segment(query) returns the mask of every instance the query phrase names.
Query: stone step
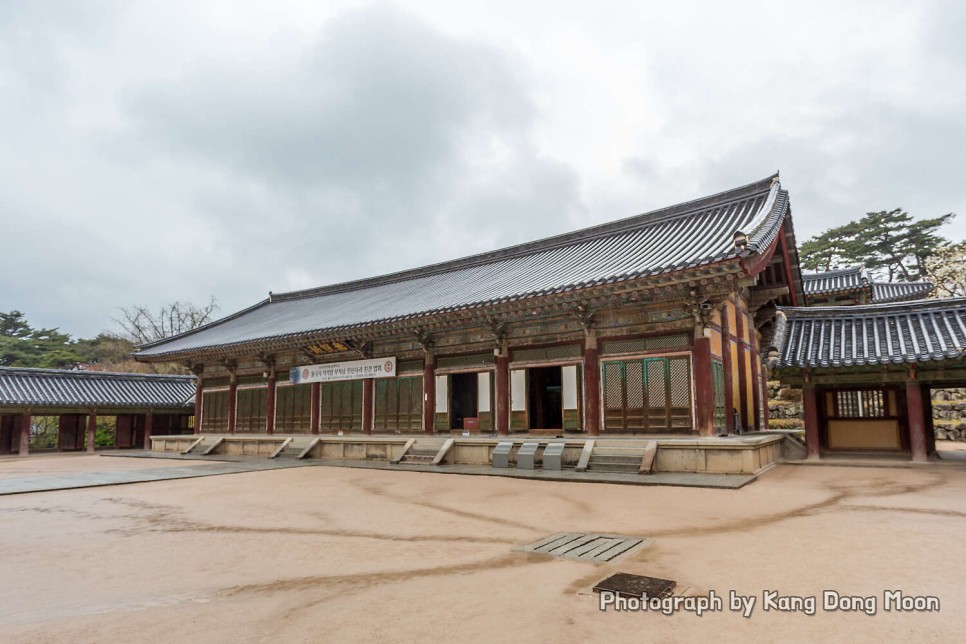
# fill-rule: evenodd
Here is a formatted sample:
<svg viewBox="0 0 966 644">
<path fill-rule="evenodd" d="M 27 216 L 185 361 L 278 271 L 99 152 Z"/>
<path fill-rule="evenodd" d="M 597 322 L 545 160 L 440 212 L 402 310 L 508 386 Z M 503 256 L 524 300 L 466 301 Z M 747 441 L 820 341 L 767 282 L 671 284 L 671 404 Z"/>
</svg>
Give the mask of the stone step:
<svg viewBox="0 0 966 644">
<path fill-rule="evenodd" d="M 406 464 L 432 464 L 432 463 L 436 455 L 414 455 L 406 454 L 399 463 Z"/>
<path fill-rule="evenodd" d="M 424 449 L 412 448 L 406 452 L 406 456 L 435 456 L 438 452 L 440 448 L 432 449 Z"/>
<path fill-rule="evenodd" d="M 593 452 L 593 456 L 627 456 L 642 457 L 645 449 L 641 447 L 626 447 L 604 446 L 596 445 Z"/>
<path fill-rule="evenodd" d="M 622 456 L 611 456 L 605 455 L 599 456 L 595 454 L 591 456 L 590 463 L 599 465 L 606 464 L 640 464 L 644 455 Z"/>
<path fill-rule="evenodd" d="M 596 464 L 592 462 L 588 466 L 588 470 L 604 472 L 634 473 L 635 474 L 639 473 L 640 463 L 614 463 Z"/>
</svg>

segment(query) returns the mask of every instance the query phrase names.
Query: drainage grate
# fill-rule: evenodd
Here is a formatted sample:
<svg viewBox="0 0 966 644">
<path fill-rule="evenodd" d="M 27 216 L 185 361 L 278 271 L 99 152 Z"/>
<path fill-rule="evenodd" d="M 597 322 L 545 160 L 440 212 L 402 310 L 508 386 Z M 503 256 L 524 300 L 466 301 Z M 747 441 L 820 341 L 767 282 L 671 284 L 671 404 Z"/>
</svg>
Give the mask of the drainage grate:
<svg viewBox="0 0 966 644">
<path fill-rule="evenodd" d="M 518 550 L 566 558 L 603 563 L 616 561 L 624 558 L 648 544 L 649 540 L 645 538 L 602 534 L 576 533 L 559 533 L 522 547 Z"/>
<path fill-rule="evenodd" d="M 598 593 L 605 592 L 611 592 L 624 597 L 635 597 L 662 598 L 671 594 L 676 585 L 676 581 L 624 573 L 617 573 L 603 580 L 593 587 L 593 591 Z"/>
</svg>

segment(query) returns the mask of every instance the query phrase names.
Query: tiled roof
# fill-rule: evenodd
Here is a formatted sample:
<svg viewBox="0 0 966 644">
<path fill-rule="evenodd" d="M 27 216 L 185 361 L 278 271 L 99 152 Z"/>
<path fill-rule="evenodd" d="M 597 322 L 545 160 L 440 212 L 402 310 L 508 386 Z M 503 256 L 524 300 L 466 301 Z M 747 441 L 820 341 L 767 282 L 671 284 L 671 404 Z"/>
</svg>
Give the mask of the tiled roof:
<svg viewBox="0 0 966 644">
<path fill-rule="evenodd" d="M 872 299 L 873 303 L 882 303 L 906 301 L 926 298 L 932 291 L 933 287 L 932 283 L 925 281 L 920 281 L 916 282 L 898 282 L 894 283 L 882 282 L 872 282 Z"/>
<path fill-rule="evenodd" d="M 825 272 L 802 274 L 803 290 L 808 298 L 820 298 L 827 295 L 848 293 L 870 289 L 872 303 L 882 303 L 906 301 L 925 298 L 931 293 L 933 286 L 929 281 L 905 282 L 886 282 L 870 280 L 867 270 L 859 265 Z"/>
<path fill-rule="evenodd" d="M 802 273 L 803 287 L 806 296 L 812 296 L 830 293 L 863 289 L 869 281 L 866 269 L 860 266 L 854 266 L 841 269 L 817 273 Z"/>
<path fill-rule="evenodd" d="M 44 407 L 107 407 L 177 409 L 188 408 L 186 402 L 195 392 L 195 379 L 191 376 L 139 374 L 0 367 L 0 405 L 18 405 Z"/>
<path fill-rule="evenodd" d="M 779 310 L 769 353 L 775 352 L 775 366 L 801 368 L 853 366 L 960 359 L 966 357 L 966 298 L 951 298 L 899 303 L 861 306 L 803 308 L 783 308 Z"/>
<path fill-rule="evenodd" d="M 767 250 L 778 234 L 789 203 L 776 175 L 750 185 L 650 213 L 527 244 L 395 274 L 287 294 L 275 294 L 255 306 L 185 334 L 140 347 L 138 357 L 170 356 L 267 340 L 343 330 L 431 314 L 580 289 L 601 284 L 641 278 L 759 254 Z M 735 246 L 735 232 L 745 232 L 749 242 L 743 249 Z"/>
</svg>

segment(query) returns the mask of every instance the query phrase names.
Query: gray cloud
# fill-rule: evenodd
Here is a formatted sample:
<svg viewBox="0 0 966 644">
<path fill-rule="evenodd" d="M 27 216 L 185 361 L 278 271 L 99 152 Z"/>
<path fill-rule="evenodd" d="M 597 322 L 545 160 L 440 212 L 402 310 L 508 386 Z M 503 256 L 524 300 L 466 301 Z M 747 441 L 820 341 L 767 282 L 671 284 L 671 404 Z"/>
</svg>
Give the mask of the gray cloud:
<svg viewBox="0 0 966 644">
<path fill-rule="evenodd" d="M 946 234 L 966 238 L 966 194 L 957 159 L 966 142 L 962 113 L 966 94 L 966 50 L 957 36 L 966 14 L 957 4 L 850 3 L 673 5 L 589 14 L 585 5 L 500 2 L 476 14 L 431 0 L 407 2 L 407 11 L 381 5 L 346 10 L 355 0 L 312 3 L 282 0 L 268 12 L 258 3 L 217 6 L 172 3 L 4 3 L 0 7 L 0 228 L 2 235 L 0 309 L 22 308 L 37 323 L 88 336 L 109 326 L 117 306 L 219 298 L 225 314 L 279 291 L 352 279 L 478 252 L 656 208 L 745 183 L 779 169 L 791 195 L 800 239 L 873 210 L 902 206 L 919 217 L 963 210 Z"/>
</svg>

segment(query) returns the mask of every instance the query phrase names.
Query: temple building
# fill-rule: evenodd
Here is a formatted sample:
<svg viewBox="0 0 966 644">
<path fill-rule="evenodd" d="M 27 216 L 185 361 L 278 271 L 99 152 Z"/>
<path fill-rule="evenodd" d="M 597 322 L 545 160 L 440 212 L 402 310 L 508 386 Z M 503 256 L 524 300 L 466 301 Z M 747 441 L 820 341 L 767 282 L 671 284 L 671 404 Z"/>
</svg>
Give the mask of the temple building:
<svg viewBox="0 0 966 644">
<path fill-rule="evenodd" d="M 808 457 L 869 452 L 905 454 L 917 461 L 925 460 L 935 448 L 930 389 L 934 387 L 966 387 L 966 298 L 948 298 L 855 307 L 780 308 L 768 354 L 769 365 L 783 384 L 802 388 Z"/>
<path fill-rule="evenodd" d="M 150 436 L 190 433 L 194 431 L 193 414 L 195 379 L 191 376 L 117 373 L 0 367 L 0 453 L 12 452 L 27 455 L 31 450 L 92 451 L 96 448 L 150 448 Z"/>
<path fill-rule="evenodd" d="M 746 186 L 641 215 L 521 245 L 387 275 L 289 293 L 272 293 L 263 301 L 196 330 L 139 347 L 135 357 L 142 362 L 178 362 L 196 374 L 195 432 L 218 434 L 428 434 L 458 432 L 609 435 L 670 434 L 703 436 L 767 427 L 767 408 L 760 355 L 761 337 L 771 337 L 777 307 L 805 305 L 788 197 L 776 174 Z"/>
<path fill-rule="evenodd" d="M 867 269 L 860 266 L 855 266 L 826 272 L 802 274 L 803 286 L 808 306 L 840 306 L 887 303 L 916 300 L 928 297 L 933 289 L 933 285 L 927 281 L 899 282 L 885 282 L 870 279 Z"/>
</svg>

